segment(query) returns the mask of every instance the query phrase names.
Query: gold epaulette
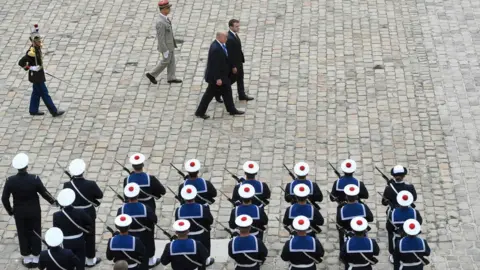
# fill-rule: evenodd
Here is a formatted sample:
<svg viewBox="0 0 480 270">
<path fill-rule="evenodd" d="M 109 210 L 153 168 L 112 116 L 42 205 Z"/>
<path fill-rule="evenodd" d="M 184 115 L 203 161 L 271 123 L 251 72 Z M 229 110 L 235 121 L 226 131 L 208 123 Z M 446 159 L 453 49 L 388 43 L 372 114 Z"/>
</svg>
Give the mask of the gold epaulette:
<svg viewBox="0 0 480 270">
<path fill-rule="evenodd" d="M 27 56 L 34 57 L 35 57 L 35 48 L 33 47 L 31 47 L 27 54 L 29 55 Z"/>
</svg>

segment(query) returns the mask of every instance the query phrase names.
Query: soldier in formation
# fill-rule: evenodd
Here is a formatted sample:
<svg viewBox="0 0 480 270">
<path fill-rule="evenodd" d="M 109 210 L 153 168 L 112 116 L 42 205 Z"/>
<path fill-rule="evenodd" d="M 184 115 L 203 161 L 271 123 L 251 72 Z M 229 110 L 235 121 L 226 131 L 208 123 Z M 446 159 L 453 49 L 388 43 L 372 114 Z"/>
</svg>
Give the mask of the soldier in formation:
<svg viewBox="0 0 480 270">
<path fill-rule="evenodd" d="M 74 270 L 84 269 L 84 262 L 81 262 L 79 258 L 70 250 L 62 247 L 62 244 L 64 240 L 64 236 L 62 230 L 56 227 L 53 227 L 46 231 L 45 238 L 45 242 L 48 247 L 48 249 L 41 252 L 39 257 L 39 261 L 38 268 L 41 270 L 62 270 L 69 269 L 67 270 L 76 269 Z"/>
<path fill-rule="evenodd" d="M 185 170 L 189 173 L 185 180 L 178 188 L 178 196 L 181 197 L 181 191 L 185 185 L 194 185 L 197 191 L 197 195 L 195 201 L 202 204 L 210 205 L 214 203 L 216 199 L 214 199 L 217 195 L 217 191 L 211 182 L 202 178 L 198 176 L 201 165 L 199 160 L 195 159 L 189 159 L 185 164 Z"/>
</svg>

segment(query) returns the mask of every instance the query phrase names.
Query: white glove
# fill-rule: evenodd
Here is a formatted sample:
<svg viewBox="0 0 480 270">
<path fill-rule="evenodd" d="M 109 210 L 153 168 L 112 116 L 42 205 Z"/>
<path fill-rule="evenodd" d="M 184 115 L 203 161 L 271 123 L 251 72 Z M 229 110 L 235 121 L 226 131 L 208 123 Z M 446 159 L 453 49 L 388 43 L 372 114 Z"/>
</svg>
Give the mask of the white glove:
<svg viewBox="0 0 480 270">
<path fill-rule="evenodd" d="M 170 51 L 167 51 L 163 53 L 164 58 L 168 58 L 169 52 Z"/>
<path fill-rule="evenodd" d="M 34 71 L 36 72 L 40 70 L 40 66 L 32 66 L 28 69 Z"/>
</svg>

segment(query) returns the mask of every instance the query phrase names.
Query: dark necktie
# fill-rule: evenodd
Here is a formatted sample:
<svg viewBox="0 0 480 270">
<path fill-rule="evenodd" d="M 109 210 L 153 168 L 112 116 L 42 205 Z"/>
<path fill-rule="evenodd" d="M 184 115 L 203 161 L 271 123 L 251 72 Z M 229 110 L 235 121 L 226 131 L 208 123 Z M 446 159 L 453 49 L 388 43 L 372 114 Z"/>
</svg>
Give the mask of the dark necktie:
<svg viewBox="0 0 480 270">
<path fill-rule="evenodd" d="M 222 47 L 227 57 L 228 57 L 228 52 L 226 47 L 223 43 L 222 46 Z"/>
</svg>

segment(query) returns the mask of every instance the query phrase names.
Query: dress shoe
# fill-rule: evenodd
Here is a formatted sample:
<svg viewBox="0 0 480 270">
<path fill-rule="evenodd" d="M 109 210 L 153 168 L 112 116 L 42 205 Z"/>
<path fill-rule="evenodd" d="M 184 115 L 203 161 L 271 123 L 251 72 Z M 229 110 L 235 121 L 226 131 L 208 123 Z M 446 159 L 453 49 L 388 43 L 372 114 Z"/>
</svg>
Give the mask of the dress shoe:
<svg viewBox="0 0 480 270">
<path fill-rule="evenodd" d="M 224 103 L 224 101 L 220 98 L 221 99 L 217 99 L 215 100 L 219 103 Z"/>
<path fill-rule="evenodd" d="M 182 80 L 176 79 L 172 80 L 170 80 L 167 82 L 171 84 L 172 83 L 182 83 Z"/>
<path fill-rule="evenodd" d="M 239 100 L 244 101 L 249 101 L 254 100 L 254 98 L 249 96 L 243 96 L 245 97 L 240 97 Z"/>
<path fill-rule="evenodd" d="M 30 112 L 30 115 L 34 116 L 38 116 L 46 114 L 43 112 L 39 111 L 37 112 L 33 112 L 35 113 Z"/>
<path fill-rule="evenodd" d="M 95 266 L 101 262 L 102 261 L 101 258 L 97 257 L 96 256 L 95 261 L 93 264 L 89 264 L 85 263 L 85 267 L 87 268 L 91 268 Z"/>
<path fill-rule="evenodd" d="M 246 112 L 242 111 L 237 111 L 239 110 L 232 112 L 230 112 L 230 115 L 242 115 Z"/>
<path fill-rule="evenodd" d="M 195 116 L 199 118 L 203 118 L 204 120 L 210 118 L 210 116 L 205 114 L 203 115 L 199 115 L 195 114 Z"/>
<path fill-rule="evenodd" d="M 153 265 L 149 265 L 149 268 L 153 268 L 159 265 L 161 262 L 160 258 L 156 258 L 156 260 L 154 264 Z"/>
<path fill-rule="evenodd" d="M 151 83 L 156 84 L 158 83 L 156 79 L 155 80 L 155 76 L 154 78 L 150 73 L 146 73 L 146 77 L 150 80 Z"/>
<path fill-rule="evenodd" d="M 37 269 L 39 264 L 37 263 L 32 262 L 31 264 L 30 262 L 30 268 Z"/>
<path fill-rule="evenodd" d="M 213 265 L 215 261 L 214 258 L 210 257 L 207 259 L 206 267 Z"/>
<path fill-rule="evenodd" d="M 57 117 L 62 115 L 66 112 L 62 110 L 58 110 L 57 112 L 52 114 L 53 117 Z"/>
</svg>

